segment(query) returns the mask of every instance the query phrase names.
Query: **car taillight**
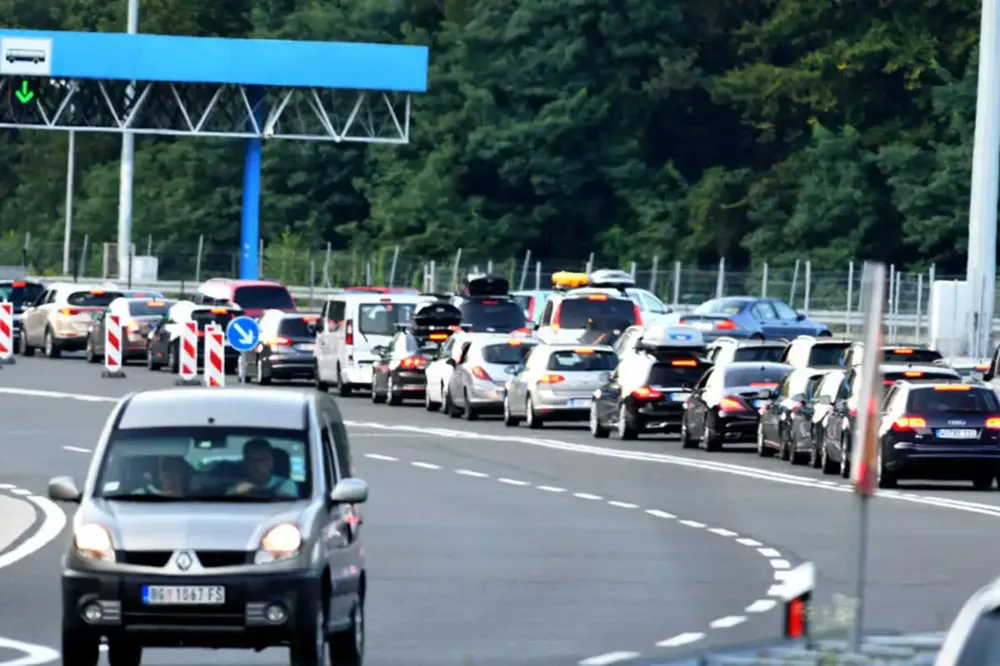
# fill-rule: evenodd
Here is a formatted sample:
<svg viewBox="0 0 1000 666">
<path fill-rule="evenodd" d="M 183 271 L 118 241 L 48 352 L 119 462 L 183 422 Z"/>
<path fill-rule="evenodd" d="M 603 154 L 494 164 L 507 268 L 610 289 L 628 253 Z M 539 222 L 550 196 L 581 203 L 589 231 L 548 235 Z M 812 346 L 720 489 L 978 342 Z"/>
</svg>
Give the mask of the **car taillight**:
<svg viewBox="0 0 1000 666">
<path fill-rule="evenodd" d="M 792 401 L 788 403 L 788 409 L 790 412 L 794 412 L 801 408 L 802 404 L 801 402 Z"/>
<path fill-rule="evenodd" d="M 647 387 L 640 387 L 631 392 L 632 397 L 639 400 L 653 400 L 662 398 L 662 393 L 658 390 Z"/>
<path fill-rule="evenodd" d="M 528 305 L 527 310 L 527 316 L 529 320 L 533 320 L 536 301 L 535 297 L 529 297 Z"/>
<path fill-rule="evenodd" d="M 269 341 L 269 346 L 273 347 L 284 346 L 288 346 L 292 344 L 291 340 L 287 338 L 279 336 Z"/>
<path fill-rule="evenodd" d="M 512 335 L 529 335 L 533 332 L 531 328 L 523 327 L 524 328 L 519 328 L 512 331 Z"/>
<path fill-rule="evenodd" d="M 849 416 L 853 418 L 857 416 L 857 410 L 852 408 L 848 410 L 849 412 Z"/>
<path fill-rule="evenodd" d="M 541 376 L 537 382 L 539 384 L 556 384 L 565 381 L 565 377 L 561 375 L 555 374 L 546 374 Z"/>
<path fill-rule="evenodd" d="M 679 360 L 671 360 L 671 367 L 697 367 L 697 361 L 692 359 L 681 359 Z"/>
<path fill-rule="evenodd" d="M 138 332 L 140 329 L 140 324 L 135 321 L 131 321 L 126 328 L 130 332 Z"/>
<path fill-rule="evenodd" d="M 641 310 L 638 304 L 634 304 L 633 308 L 634 310 L 635 325 L 639 326 L 643 325 L 643 321 L 642 317 Z"/>
<path fill-rule="evenodd" d="M 925 419 L 921 417 L 907 416 L 903 416 L 894 421 L 892 428 L 897 431 L 905 431 L 917 429 L 926 428 L 927 424 Z"/>
<path fill-rule="evenodd" d="M 723 330 L 730 331 L 735 330 L 738 328 L 735 322 L 728 320 L 717 321 L 715 325 L 716 330 Z"/>
<path fill-rule="evenodd" d="M 345 323 L 345 345 L 354 345 L 354 340 L 353 321 L 348 319 Z"/>
<path fill-rule="evenodd" d="M 419 369 L 423 368 L 427 365 L 427 361 L 424 357 L 418 356 L 412 356 L 403 359 L 400 364 L 400 367 L 404 369 Z"/>
<path fill-rule="evenodd" d="M 471 370 L 472 375 L 477 379 L 485 381 L 492 381 L 492 379 L 483 367 L 479 366 L 474 366 Z"/>
<path fill-rule="evenodd" d="M 558 304 L 554 307 L 550 322 L 551 329 L 557 330 L 560 328 L 560 324 L 561 304 Z"/>
<path fill-rule="evenodd" d="M 985 427 L 988 429 L 1000 429 L 1000 417 L 990 417 L 986 419 Z"/>
<path fill-rule="evenodd" d="M 719 404 L 719 409 L 726 412 L 746 411 L 746 408 L 740 400 L 732 397 L 723 397 Z"/>
<path fill-rule="evenodd" d="M 66 316 L 74 316 L 79 314 L 83 311 L 78 308 L 64 308 L 59 310 L 59 313 Z"/>
</svg>

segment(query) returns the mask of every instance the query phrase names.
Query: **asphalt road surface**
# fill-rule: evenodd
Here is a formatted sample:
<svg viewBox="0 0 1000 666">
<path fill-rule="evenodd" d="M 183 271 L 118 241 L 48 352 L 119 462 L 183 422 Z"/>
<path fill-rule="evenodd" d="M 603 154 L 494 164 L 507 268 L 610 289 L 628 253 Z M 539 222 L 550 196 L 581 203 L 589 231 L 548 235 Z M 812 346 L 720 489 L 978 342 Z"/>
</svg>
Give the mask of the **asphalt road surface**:
<svg viewBox="0 0 1000 666">
<path fill-rule="evenodd" d="M 805 468 L 756 457 L 748 450 L 714 454 L 681 450 L 676 440 L 593 440 L 585 428 L 510 429 L 495 420 L 457 421 L 415 406 L 376 406 L 364 396 L 341 400 L 361 474 L 372 486 L 365 536 L 371 585 L 368 622 L 368 666 L 608 664 L 638 654 L 649 656 L 776 635 L 780 628 L 773 595 L 787 568 L 807 560 L 815 562 L 820 576 L 818 601 L 852 590 L 854 497 L 842 482 Z M 928 486 L 881 494 L 872 505 L 866 624 L 873 628 L 919 631 L 943 628 L 968 594 L 997 573 L 995 552 L 1000 552 L 1000 495 Z M 91 450 L 114 400 L 129 391 L 173 386 L 172 376 L 129 365 L 126 379 L 102 379 L 99 367 L 70 356 L 61 360 L 23 359 L 0 370 L 0 420 L 5 447 L 0 482 L 27 493 L 44 494 L 47 478 L 58 473 L 85 476 Z M 9 563 L 0 549 L 0 598 L 18 599 L 19 611 L 0 618 L 0 666 L 24 655 L 10 647 L 11 640 L 32 646 L 43 664 L 44 648 L 58 648 L 59 560 L 70 540 L 66 530 L 38 549 Z M 150 651 L 144 664 L 280 664 L 288 661 L 285 652 Z M 28 536 L 51 527 L 38 499 Z"/>
</svg>

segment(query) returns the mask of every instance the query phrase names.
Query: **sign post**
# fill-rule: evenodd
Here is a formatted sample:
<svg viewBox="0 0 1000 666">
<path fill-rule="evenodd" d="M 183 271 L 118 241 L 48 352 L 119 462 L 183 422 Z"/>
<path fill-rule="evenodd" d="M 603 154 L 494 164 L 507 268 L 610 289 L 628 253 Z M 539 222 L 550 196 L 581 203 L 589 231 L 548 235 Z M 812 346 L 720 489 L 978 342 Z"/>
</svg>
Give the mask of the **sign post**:
<svg viewBox="0 0 1000 666">
<path fill-rule="evenodd" d="M 260 328 L 258 323 L 255 319 L 245 316 L 240 316 L 231 320 L 226 329 L 226 340 L 232 348 L 240 353 L 240 361 L 238 365 L 240 384 L 246 384 L 246 364 L 244 354 L 254 349 L 260 341 Z"/>
<path fill-rule="evenodd" d="M 880 371 L 886 272 L 885 265 L 880 263 L 866 263 L 862 279 L 863 329 L 864 348 L 860 379 L 861 383 L 854 432 L 852 436 L 851 477 L 857 499 L 856 536 L 856 561 L 854 594 L 856 606 L 850 637 L 850 645 L 855 653 L 859 652 L 863 635 L 863 614 L 868 542 L 869 504 L 877 489 L 882 463 L 880 450 L 879 423 L 883 388 Z"/>
</svg>

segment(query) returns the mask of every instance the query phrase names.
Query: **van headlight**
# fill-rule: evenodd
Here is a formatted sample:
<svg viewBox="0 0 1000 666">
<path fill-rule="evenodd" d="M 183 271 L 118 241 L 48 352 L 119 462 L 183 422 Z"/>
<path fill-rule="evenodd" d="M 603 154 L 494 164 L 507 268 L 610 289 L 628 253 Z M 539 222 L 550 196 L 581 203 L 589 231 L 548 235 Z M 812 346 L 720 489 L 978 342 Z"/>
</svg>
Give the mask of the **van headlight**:
<svg viewBox="0 0 1000 666">
<path fill-rule="evenodd" d="M 74 537 L 74 546 L 78 553 L 90 559 L 112 563 L 116 560 L 111 537 L 109 531 L 100 524 L 86 524 L 76 529 Z"/>
<path fill-rule="evenodd" d="M 296 525 L 289 523 L 282 523 L 269 529 L 261 540 L 260 547 L 255 557 L 255 563 L 267 563 L 287 559 L 298 555 L 301 550 L 303 539 L 301 531 Z"/>
</svg>

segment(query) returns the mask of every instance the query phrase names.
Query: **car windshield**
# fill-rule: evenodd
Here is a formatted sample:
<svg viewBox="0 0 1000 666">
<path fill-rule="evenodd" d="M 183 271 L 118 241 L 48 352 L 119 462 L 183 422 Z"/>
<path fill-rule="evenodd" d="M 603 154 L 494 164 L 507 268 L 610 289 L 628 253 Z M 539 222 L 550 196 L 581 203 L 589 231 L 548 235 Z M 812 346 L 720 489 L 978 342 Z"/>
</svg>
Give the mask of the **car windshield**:
<svg viewBox="0 0 1000 666">
<path fill-rule="evenodd" d="M 242 308 L 247 309 L 272 309 L 295 310 L 295 303 L 287 289 L 283 286 L 277 285 L 256 285 L 236 288 L 234 295 L 234 302 Z"/>
<path fill-rule="evenodd" d="M 117 292 L 98 290 L 84 291 L 71 293 L 67 298 L 67 304 L 71 306 L 84 307 L 107 307 L 114 300 L 122 296 L 121 292 Z"/>
<path fill-rule="evenodd" d="M 15 282 L 4 282 L 0 283 L 0 302 L 8 302 L 12 303 L 15 310 L 20 310 L 33 303 L 44 292 L 44 287 L 39 283 Z"/>
<path fill-rule="evenodd" d="M 682 360 L 655 364 L 651 366 L 648 378 L 646 383 L 651 386 L 679 387 L 687 384 L 695 385 L 710 365 L 694 361 L 690 363 Z"/>
<path fill-rule="evenodd" d="M 247 501 L 266 502 L 289 501 L 310 497 L 311 491 L 310 464 L 306 433 L 289 430 L 208 426 L 117 430 L 111 437 L 102 459 L 94 494 L 98 498 L 140 501 Z"/>
<path fill-rule="evenodd" d="M 569 350 L 552 352 L 546 370 L 572 372 L 576 371 L 585 372 L 589 371 L 596 372 L 610 372 L 618 365 L 617 355 L 610 351 L 602 351 L 586 349 L 579 350 Z"/>
<path fill-rule="evenodd" d="M 279 322 L 278 331 L 279 335 L 292 338 L 313 339 L 316 337 L 316 330 L 312 325 L 318 318 L 314 316 L 297 316 L 293 317 L 285 317 Z"/>
<path fill-rule="evenodd" d="M 785 366 L 771 365 L 769 366 L 739 367 L 730 367 L 726 369 L 724 383 L 725 387 L 765 385 L 775 388 L 791 369 Z"/>
<path fill-rule="evenodd" d="M 174 304 L 174 301 L 155 300 L 147 300 L 139 299 L 129 301 L 129 311 L 132 316 L 137 317 L 163 315 L 167 314 L 169 307 Z"/>
<path fill-rule="evenodd" d="M 735 315 L 740 313 L 747 306 L 747 301 L 742 299 L 731 299 L 724 298 L 720 299 L 713 299 L 703 303 L 692 310 L 692 314 L 706 314 Z"/>
<path fill-rule="evenodd" d="M 851 344 L 847 342 L 842 343 L 832 343 L 814 344 L 810 350 L 808 362 L 808 366 L 838 366 L 843 365 L 844 359 L 844 352 Z"/>
<path fill-rule="evenodd" d="M 932 363 L 943 359 L 942 355 L 938 350 L 924 349 L 898 348 L 885 348 L 883 352 L 882 362 L 887 363 L 899 363 L 903 364 L 910 363 Z"/>
<path fill-rule="evenodd" d="M 524 310 L 513 300 L 486 300 L 475 300 L 463 302 L 459 307 L 462 317 L 462 323 L 470 326 L 473 331 L 511 332 L 526 327 L 526 323 Z"/>
<path fill-rule="evenodd" d="M 603 295 L 592 295 L 594 296 L 568 298 L 564 299 L 559 309 L 559 326 L 564 329 L 586 329 L 592 321 L 595 328 L 607 330 L 616 329 L 624 329 L 635 324 L 635 305 L 631 299 L 620 298 Z"/>
<path fill-rule="evenodd" d="M 500 365 L 518 365 L 522 363 L 535 344 L 525 344 L 520 341 L 513 341 L 510 343 L 496 344 L 485 346 L 482 350 L 483 359 L 487 364 Z"/>
<path fill-rule="evenodd" d="M 735 348 L 733 356 L 733 360 L 737 362 L 753 362 L 757 361 L 764 362 L 776 362 L 780 361 L 784 348 L 781 346 L 746 346 Z"/>
<path fill-rule="evenodd" d="M 359 306 L 358 329 L 359 333 L 366 335 L 391 336 L 397 332 L 397 324 L 407 323 L 411 318 L 415 309 L 415 305 L 407 303 L 406 304 L 387 302 L 389 303 L 377 303 L 363 304 Z"/>
<path fill-rule="evenodd" d="M 948 386 L 946 390 L 936 390 L 932 387 L 922 388 L 912 391 L 908 397 L 907 410 L 920 414 L 936 412 L 987 413 L 996 413 L 1000 408 L 996 396 L 992 390 L 962 386 Z"/>
</svg>

